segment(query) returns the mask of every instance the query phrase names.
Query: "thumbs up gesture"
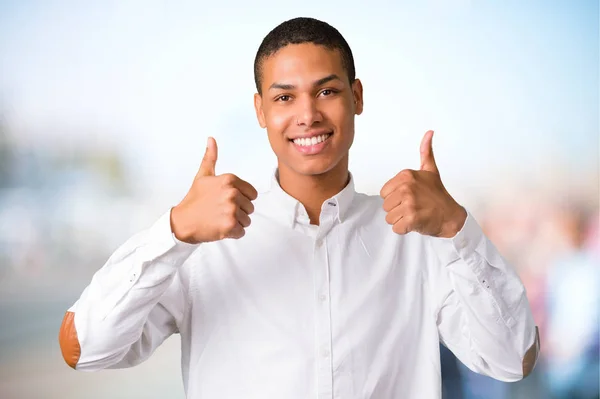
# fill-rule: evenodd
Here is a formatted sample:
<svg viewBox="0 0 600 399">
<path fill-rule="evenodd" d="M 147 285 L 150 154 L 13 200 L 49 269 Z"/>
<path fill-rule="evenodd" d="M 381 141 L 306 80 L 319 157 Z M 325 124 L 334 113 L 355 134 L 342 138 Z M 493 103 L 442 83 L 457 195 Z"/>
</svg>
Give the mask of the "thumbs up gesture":
<svg viewBox="0 0 600 399">
<path fill-rule="evenodd" d="M 432 146 L 433 130 L 425 133 L 421 143 L 421 170 L 404 169 L 385 184 L 381 190 L 380 195 L 384 199 L 383 208 L 387 214 L 386 221 L 397 234 L 405 234 L 413 231 L 425 235 L 450 238 L 457 234 L 463 226 L 467 216 L 466 210 L 455 201 L 446 190 L 442 182 L 433 154 Z"/>
<path fill-rule="evenodd" d="M 218 153 L 216 141 L 211 137 L 208 142 L 205 154 L 191 187 L 182 201 L 171 210 L 171 228 L 177 239 L 192 244 L 215 241 L 227 238 L 239 239 L 245 235 L 245 230 L 251 223 L 249 215 L 255 210 L 252 202 L 258 195 L 256 189 L 250 184 L 231 174 L 215 175 L 215 169 Z"/>
</svg>

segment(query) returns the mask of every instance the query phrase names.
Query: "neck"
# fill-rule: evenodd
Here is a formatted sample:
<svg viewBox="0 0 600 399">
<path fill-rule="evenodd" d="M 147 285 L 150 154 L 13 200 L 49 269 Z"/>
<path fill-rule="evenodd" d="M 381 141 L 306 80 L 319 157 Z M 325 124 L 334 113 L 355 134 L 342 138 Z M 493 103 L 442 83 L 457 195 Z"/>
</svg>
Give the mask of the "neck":
<svg viewBox="0 0 600 399">
<path fill-rule="evenodd" d="M 322 174 L 316 175 L 303 175 L 284 166 L 279 163 L 278 168 L 278 178 L 281 188 L 288 194 L 300 202 L 305 208 L 308 214 L 311 224 L 318 225 L 321 209 L 323 202 L 342 191 L 349 181 L 348 164 L 348 158 L 347 156 L 332 169 Z"/>
</svg>

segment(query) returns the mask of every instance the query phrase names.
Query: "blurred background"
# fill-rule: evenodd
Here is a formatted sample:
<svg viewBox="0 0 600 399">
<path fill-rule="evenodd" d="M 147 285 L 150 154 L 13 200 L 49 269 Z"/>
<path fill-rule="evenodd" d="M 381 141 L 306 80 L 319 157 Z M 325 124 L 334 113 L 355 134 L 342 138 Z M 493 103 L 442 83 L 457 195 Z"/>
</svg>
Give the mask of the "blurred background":
<svg viewBox="0 0 600 399">
<path fill-rule="evenodd" d="M 252 104 L 254 55 L 263 37 L 279 22 L 297 16 L 312 16 L 334 24 L 349 41 L 365 91 L 365 113 L 357 119 L 357 136 L 351 152 L 351 166 L 358 190 L 376 195 L 385 182 L 402 169 L 419 167 L 419 143 L 426 130 L 435 129 L 434 150 L 444 183 L 452 195 L 472 212 L 501 252 L 515 265 L 526 286 L 541 336 L 542 355 L 533 375 L 518 383 L 504 384 L 472 373 L 443 351 L 444 398 L 598 398 L 600 276 L 599 211 L 599 10 L 597 1 L 484 1 L 470 0 L 338 2 L 309 1 L 284 3 L 229 1 L 214 2 L 109 0 L 100 2 L 0 0 L 0 398 L 183 398 L 178 337 L 171 337 L 146 363 L 133 369 L 88 374 L 74 372 L 62 361 L 57 338 L 62 317 L 109 255 L 128 237 L 149 225 L 183 197 L 198 167 L 209 135 L 215 136 L 220 147 L 217 173 L 232 172 L 261 189 L 266 188 L 275 164 L 265 133 L 257 125 Z"/>
</svg>

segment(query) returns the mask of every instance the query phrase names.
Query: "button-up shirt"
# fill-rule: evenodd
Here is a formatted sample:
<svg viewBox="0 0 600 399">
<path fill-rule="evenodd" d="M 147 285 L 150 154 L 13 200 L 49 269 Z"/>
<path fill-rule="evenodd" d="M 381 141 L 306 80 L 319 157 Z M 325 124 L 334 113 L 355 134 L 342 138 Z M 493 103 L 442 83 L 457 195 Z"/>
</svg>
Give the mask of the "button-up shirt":
<svg viewBox="0 0 600 399">
<path fill-rule="evenodd" d="M 93 278 L 71 310 L 82 351 L 75 368 L 82 370 L 131 367 L 147 359 L 165 339 L 176 332 L 181 335 L 183 384 L 188 398 L 324 399 L 378 398 L 433 399 L 441 397 L 439 342 L 445 345 L 470 369 L 503 381 L 515 381 L 523 378 L 522 359 L 537 337 L 524 286 L 513 269 L 494 247 L 469 211 L 464 227 L 452 238 L 436 238 L 415 233 L 395 234 L 385 220 L 382 198 L 355 192 L 353 177 L 343 190 L 322 204 L 319 225 L 311 225 L 303 205 L 283 191 L 274 177 L 271 189 L 259 194 L 245 237 L 195 245 L 177 241 L 170 228 L 170 211 L 118 248 Z"/>
</svg>

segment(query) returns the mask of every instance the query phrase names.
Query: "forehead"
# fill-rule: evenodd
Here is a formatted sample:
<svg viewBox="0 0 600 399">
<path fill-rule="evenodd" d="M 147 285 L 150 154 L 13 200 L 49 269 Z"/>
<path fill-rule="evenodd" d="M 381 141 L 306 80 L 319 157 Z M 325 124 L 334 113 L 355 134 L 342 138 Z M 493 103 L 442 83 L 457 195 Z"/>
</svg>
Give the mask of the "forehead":
<svg viewBox="0 0 600 399">
<path fill-rule="evenodd" d="M 348 76 L 343 67 L 341 53 L 337 50 L 331 50 L 323 46 L 308 43 L 287 45 L 265 59 L 262 64 L 262 78 L 264 87 L 269 87 L 273 82 L 283 83 L 300 84 L 305 81 L 313 81 L 335 73 L 342 78 Z"/>
</svg>

